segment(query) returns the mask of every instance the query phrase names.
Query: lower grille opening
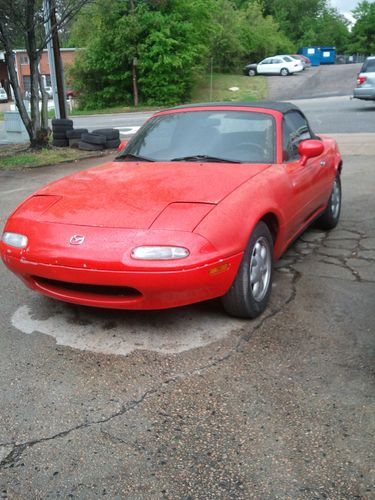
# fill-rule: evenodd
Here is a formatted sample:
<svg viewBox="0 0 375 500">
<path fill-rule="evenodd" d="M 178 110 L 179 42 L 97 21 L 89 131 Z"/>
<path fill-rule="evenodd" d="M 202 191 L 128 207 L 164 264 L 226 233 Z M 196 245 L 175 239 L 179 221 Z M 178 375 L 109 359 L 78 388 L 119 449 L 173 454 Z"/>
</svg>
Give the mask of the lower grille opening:
<svg viewBox="0 0 375 500">
<path fill-rule="evenodd" d="M 54 280 L 33 276 L 33 280 L 38 284 L 47 288 L 51 287 L 56 289 L 76 292 L 84 294 L 103 295 L 115 297 L 137 297 L 142 296 L 140 292 L 134 288 L 122 286 L 100 285 L 96 285 L 76 283 Z"/>
</svg>

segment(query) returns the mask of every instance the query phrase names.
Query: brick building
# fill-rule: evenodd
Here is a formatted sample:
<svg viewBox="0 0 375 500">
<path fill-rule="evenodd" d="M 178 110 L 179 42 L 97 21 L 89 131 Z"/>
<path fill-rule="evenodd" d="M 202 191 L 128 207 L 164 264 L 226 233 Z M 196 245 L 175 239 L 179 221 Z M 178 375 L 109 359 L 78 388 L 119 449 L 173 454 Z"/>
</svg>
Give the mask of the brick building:
<svg viewBox="0 0 375 500">
<path fill-rule="evenodd" d="M 28 56 L 26 50 L 15 50 L 14 54 L 19 85 L 23 96 L 30 88 L 30 69 Z M 10 87 L 8 74 L 4 59 L 4 54 L 0 51 L 0 84 L 7 92 L 10 97 Z M 50 71 L 49 67 L 47 50 L 44 50 L 42 54 L 39 66 L 41 74 L 45 77 L 45 85 L 50 86 L 51 82 Z M 63 64 L 65 69 L 68 65 L 73 63 L 75 57 L 76 49 L 74 48 L 62 48 L 60 51 Z"/>
</svg>

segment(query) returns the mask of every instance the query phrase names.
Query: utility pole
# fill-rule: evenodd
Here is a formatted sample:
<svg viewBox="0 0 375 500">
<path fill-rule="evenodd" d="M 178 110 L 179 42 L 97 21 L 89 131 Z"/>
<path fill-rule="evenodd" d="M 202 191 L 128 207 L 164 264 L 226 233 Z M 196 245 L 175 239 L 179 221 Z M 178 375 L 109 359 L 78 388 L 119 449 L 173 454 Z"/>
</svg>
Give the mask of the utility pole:
<svg viewBox="0 0 375 500">
<path fill-rule="evenodd" d="M 48 38 L 47 47 L 50 71 L 56 118 L 67 118 L 67 105 L 65 97 L 65 93 L 63 77 L 63 69 L 60 52 L 60 48 L 58 34 L 56 17 L 55 6 L 52 2 L 52 0 L 44 0 L 43 3 L 44 15 L 46 20 L 45 25 L 45 31 Z"/>
</svg>

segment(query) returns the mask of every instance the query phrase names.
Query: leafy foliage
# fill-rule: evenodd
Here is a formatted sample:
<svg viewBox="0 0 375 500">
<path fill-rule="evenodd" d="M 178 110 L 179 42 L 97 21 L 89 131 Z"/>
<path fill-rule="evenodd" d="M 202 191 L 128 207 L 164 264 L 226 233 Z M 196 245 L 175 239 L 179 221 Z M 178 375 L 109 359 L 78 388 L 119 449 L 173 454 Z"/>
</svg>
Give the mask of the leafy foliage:
<svg viewBox="0 0 375 500">
<path fill-rule="evenodd" d="M 132 104 L 136 85 L 140 103 L 150 105 L 168 105 L 183 102 L 189 99 L 194 84 L 207 70 L 219 72 L 237 72 L 246 62 L 255 62 L 271 54 L 296 52 L 303 45 L 334 45 L 339 52 L 344 52 L 350 45 L 351 37 L 346 19 L 335 9 L 331 8 L 328 0 L 107 0 L 104 5 L 97 3 L 91 4 L 80 17 L 73 28 L 70 45 L 84 47 L 71 73 L 76 86 L 82 93 L 81 104 L 88 108 L 120 104 Z M 359 53 L 367 43 L 367 50 L 373 46 L 373 4 L 365 0 L 360 3 L 357 12 L 357 25 L 353 30 L 352 45 Z"/>
<path fill-rule="evenodd" d="M 354 52 L 369 55 L 375 54 L 375 3 L 366 0 L 359 3 L 357 7 L 353 12 L 356 22 L 352 30 L 351 49 Z"/>
</svg>

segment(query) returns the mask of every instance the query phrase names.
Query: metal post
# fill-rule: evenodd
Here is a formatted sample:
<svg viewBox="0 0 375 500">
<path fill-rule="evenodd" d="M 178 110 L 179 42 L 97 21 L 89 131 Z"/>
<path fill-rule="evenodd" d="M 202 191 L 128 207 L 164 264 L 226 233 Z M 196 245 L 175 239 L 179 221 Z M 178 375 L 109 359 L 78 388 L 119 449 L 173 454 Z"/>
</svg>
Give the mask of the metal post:
<svg viewBox="0 0 375 500">
<path fill-rule="evenodd" d="M 43 7 L 45 20 L 45 32 L 48 38 L 47 47 L 48 57 L 50 72 L 52 91 L 56 118 L 61 118 L 60 114 L 58 96 L 57 92 L 56 75 L 53 50 L 52 46 L 51 31 L 50 7 L 49 0 L 43 0 Z"/>
<path fill-rule="evenodd" d="M 210 95 L 209 99 L 210 103 L 212 101 L 213 91 L 213 57 L 211 57 L 210 66 Z"/>
<path fill-rule="evenodd" d="M 46 33 L 49 38 L 47 45 L 51 79 L 56 118 L 66 118 L 68 113 L 63 79 L 63 71 L 59 45 L 58 32 L 56 26 L 56 17 L 55 8 L 51 6 L 51 0 L 44 0 L 43 4 L 44 8 L 44 14 L 46 19 L 45 28 Z"/>
</svg>

